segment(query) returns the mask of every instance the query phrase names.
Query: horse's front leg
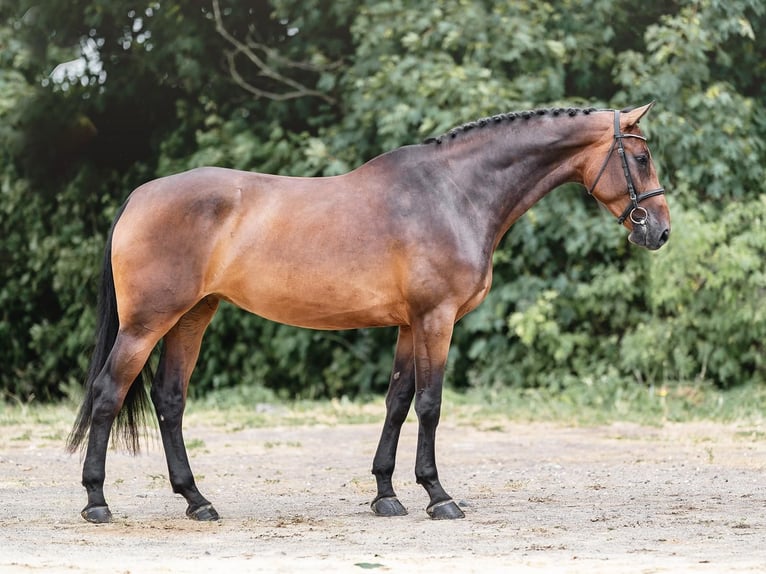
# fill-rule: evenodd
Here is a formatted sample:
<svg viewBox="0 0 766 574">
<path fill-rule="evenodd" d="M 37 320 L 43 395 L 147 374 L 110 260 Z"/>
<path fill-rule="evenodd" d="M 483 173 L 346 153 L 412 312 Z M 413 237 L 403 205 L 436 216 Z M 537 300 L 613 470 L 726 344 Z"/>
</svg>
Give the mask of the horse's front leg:
<svg viewBox="0 0 766 574">
<path fill-rule="evenodd" d="M 415 472 L 417 482 L 423 486 L 430 497 L 430 501 L 427 512 L 430 517 L 436 519 L 449 519 L 464 518 L 464 513 L 446 492 L 439 481 L 435 458 L 435 444 L 436 430 L 439 423 L 444 373 L 454 324 L 455 315 L 446 311 L 437 309 L 413 326 L 416 382 L 415 409 L 419 421 L 419 425 Z"/>
<path fill-rule="evenodd" d="M 380 516 L 399 516 L 407 514 L 407 510 L 399 501 L 394 491 L 392 483 L 397 449 L 401 428 L 408 414 L 415 390 L 414 355 L 412 332 L 410 326 L 402 326 L 399 330 L 392 373 L 386 400 L 386 417 L 373 463 L 372 473 L 375 475 L 377 483 L 377 495 L 371 505 L 373 512 Z"/>
<path fill-rule="evenodd" d="M 183 436 L 182 425 L 189 380 L 197 360 L 203 335 L 218 306 L 218 299 L 206 298 L 183 316 L 164 338 L 165 345 L 159 367 L 152 388 L 151 396 L 158 417 L 160 432 L 165 452 L 171 485 L 174 492 L 183 496 L 188 504 L 186 515 L 192 519 L 206 521 L 218 520 L 219 516 L 214 507 L 198 490 L 189 462 Z"/>
</svg>

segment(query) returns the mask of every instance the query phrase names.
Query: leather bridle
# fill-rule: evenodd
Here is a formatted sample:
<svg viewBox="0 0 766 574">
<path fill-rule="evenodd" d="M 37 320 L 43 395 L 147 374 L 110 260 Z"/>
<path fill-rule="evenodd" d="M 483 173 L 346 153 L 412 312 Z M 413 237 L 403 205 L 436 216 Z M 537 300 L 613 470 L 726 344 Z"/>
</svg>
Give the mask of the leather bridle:
<svg viewBox="0 0 766 574">
<path fill-rule="evenodd" d="M 594 189 L 604 172 L 615 149 L 616 149 L 620 157 L 627 185 L 627 190 L 630 198 L 630 202 L 623 212 L 617 219 L 618 224 L 623 224 L 628 217 L 634 225 L 645 225 L 648 218 L 648 211 L 639 205 L 640 202 L 655 196 L 665 194 L 664 188 L 659 188 L 639 194 L 636 193 L 634 182 L 629 168 L 622 140 L 626 138 L 635 138 L 646 141 L 646 137 L 635 134 L 623 134 L 620 129 L 620 111 L 614 109 L 614 141 L 593 183 L 588 190 L 589 195 L 593 194 Z"/>
</svg>

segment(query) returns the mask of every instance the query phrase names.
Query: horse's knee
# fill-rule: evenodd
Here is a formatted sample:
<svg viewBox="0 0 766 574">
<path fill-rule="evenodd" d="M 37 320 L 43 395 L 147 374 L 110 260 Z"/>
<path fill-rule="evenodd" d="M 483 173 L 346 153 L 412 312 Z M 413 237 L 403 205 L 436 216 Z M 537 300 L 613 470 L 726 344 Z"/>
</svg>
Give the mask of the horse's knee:
<svg viewBox="0 0 766 574">
<path fill-rule="evenodd" d="M 91 418 L 92 424 L 97 426 L 105 424 L 111 424 L 122 406 L 123 401 L 122 397 L 118 394 L 116 389 L 111 386 L 105 385 L 101 385 L 95 391 L 92 404 Z"/>
<path fill-rule="evenodd" d="M 179 381 L 166 381 L 161 378 L 154 382 L 151 389 L 150 394 L 152 402 L 159 417 L 160 416 L 175 418 L 179 416 L 183 413 L 185 406 L 185 399 L 182 387 Z"/>
<path fill-rule="evenodd" d="M 440 418 L 441 402 L 441 396 L 437 393 L 431 393 L 424 391 L 418 395 L 415 406 L 415 410 L 421 425 L 425 428 L 431 429 L 437 426 Z"/>
</svg>

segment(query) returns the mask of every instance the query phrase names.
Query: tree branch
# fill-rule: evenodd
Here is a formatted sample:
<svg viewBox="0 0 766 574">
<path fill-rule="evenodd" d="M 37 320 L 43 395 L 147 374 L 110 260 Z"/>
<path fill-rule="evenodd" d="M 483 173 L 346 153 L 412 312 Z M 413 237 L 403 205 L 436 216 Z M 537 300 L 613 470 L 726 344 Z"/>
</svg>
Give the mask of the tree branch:
<svg viewBox="0 0 766 574">
<path fill-rule="evenodd" d="M 335 103 L 334 98 L 320 91 L 310 88 L 299 82 L 282 74 L 276 69 L 268 64 L 268 59 L 284 66 L 317 72 L 321 72 L 334 66 L 324 68 L 305 62 L 297 62 L 283 57 L 274 50 L 264 45 L 250 41 L 242 42 L 232 35 L 224 26 L 220 7 L 219 0 L 212 0 L 212 5 L 215 22 L 216 30 L 233 48 L 225 52 L 229 72 L 234 82 L 243 89 L 257 97 L 281 101 L 305 97 L 318 97 L 329 103 Z M 260 76 L 265 77 L 287 88 L 285 92 L 279 92 L 261 89 L 248 82 L 242 75 L 236 65 L 236 58 L 241 54 L 257 68 Z M 266 60 L 259 55 L 258 51 L 264 52 Z"/>
</svg>

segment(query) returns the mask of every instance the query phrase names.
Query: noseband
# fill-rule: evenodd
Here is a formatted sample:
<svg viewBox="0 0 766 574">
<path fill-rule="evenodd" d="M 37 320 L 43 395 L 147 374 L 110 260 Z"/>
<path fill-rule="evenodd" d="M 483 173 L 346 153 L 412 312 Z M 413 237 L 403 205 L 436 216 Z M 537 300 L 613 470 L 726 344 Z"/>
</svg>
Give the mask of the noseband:
<svg viewBox="0 0 766 574">
<path fill-rule="evenodd" d="M 634 225 L 645 225 L 648 218 L 648 211 L 639 205 L 640 202 L 655 196 L 665 194 L 664 187 L 638 194 L 636 193 L 634 184 L 627 160 L 622 140 L 629 137 L 646 141 L 646 137 L 635 134 L 623 134 L 620 129 L 620 111 L 614 109 L 614 140 L 608 154 L 601 167 L 594 182 L 588 190 L 588 194 L 592 195 L 596 185 L 605 171 L 612 154 L 616 148 L 620 157 L 627 185 L 627 189 L 631 202 L 617 219 L 618 224 L 622 224 L 628 217 Z"/>
</svg>

